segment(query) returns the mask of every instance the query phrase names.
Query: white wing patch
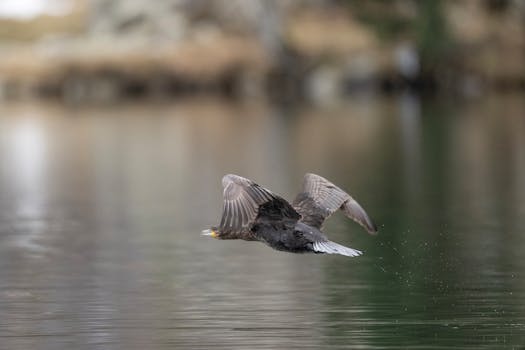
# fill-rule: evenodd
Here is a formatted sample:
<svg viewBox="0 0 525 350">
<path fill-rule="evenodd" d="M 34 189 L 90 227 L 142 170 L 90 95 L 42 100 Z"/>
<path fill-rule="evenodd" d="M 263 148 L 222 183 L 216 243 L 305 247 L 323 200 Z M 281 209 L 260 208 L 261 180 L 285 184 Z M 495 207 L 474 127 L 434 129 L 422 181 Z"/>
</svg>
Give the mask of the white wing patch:
<svg viewBox="0 0 525 350">
<path fill-rule="evenodd" d="M 331 241 L 325 241 L 323 242 L 314 242 L 313 247 L 314 251 L 322 253 L 331 254 L 338 254 L 351 257 L 354 257 L 362 255 L 361 251 L 344 246 Z"/>
</svg>

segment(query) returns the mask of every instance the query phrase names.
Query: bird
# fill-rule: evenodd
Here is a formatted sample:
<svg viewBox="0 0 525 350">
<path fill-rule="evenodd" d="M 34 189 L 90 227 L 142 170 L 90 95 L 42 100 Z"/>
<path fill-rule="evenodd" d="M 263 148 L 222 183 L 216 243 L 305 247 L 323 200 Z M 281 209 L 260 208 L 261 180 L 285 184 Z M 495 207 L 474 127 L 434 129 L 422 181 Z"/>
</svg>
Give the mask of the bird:
<svg viewBox="0 0 525 350">
<path fill-rule="evenodd" d="M 345 215 L 359 224 L 370 234 L 377 234 L 377 228 L 360 204 L 347 193 L 326 179 L 316 174 L 306 173 L 304 177 L 301 191 L 291 204 L 283 198 L 249 179 L 233 174 L 227 174 L 222 178 L 223 192 L 224 199 L 220 224 L 202 231 L 203 235 L 223 240 L 239 239 L 249 241 L 261 241 L 276 250 L 295 253 L 338 254 L 351 257 L 362 256 L 362 251 L 341 245 L 328 239 L 322 231 L 323 222 L 337 210 L 341 210 Z"/>
</svg>

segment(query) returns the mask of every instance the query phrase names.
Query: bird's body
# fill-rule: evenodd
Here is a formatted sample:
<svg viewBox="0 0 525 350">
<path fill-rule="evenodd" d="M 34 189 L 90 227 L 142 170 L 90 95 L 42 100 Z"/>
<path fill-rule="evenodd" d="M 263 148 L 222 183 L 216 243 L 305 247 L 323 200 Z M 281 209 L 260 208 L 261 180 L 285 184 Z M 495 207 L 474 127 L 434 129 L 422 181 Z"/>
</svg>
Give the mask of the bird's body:
<svg viewBox="0 0 525 350">
<path fill-rule="evenodd" d="M 224 195 L 223 212 L 220 225 L 204 231 L 205 234 L 221 239 L 241 239 L 251 241 L 260 241 L 277 250 L 295 253 L 318 253 L 339 254 L 349 256 L 356 256 L 361 255 L 360 251 L 340 245 L 329 240 L 321 231 L 322 223 L 335 211 L 340 209 L 348 216 L 366 228 L 368 232 L 375 233 L 377 229 L 366 213 L 356 201 L 345 192 L 327 180 L 317 175 L 306 173 L 303 185 L 303 191 L 297 196 L 292 205 L 285 200 L 250 180 L 239 176 L 230 174 L 223 177 Z"/>
<path fill-rule="evenodd" d="M 253 229 L 264 243 L 277 250 L 295 253 L 302 253 L 313 252 L 313 242 L 320 240 L 326 239 L 322 233 L 300 222 L 293 223 L 293 222 L 278 223 L 272 222 L 265 222 L 254 225 Z"/>
</svg>

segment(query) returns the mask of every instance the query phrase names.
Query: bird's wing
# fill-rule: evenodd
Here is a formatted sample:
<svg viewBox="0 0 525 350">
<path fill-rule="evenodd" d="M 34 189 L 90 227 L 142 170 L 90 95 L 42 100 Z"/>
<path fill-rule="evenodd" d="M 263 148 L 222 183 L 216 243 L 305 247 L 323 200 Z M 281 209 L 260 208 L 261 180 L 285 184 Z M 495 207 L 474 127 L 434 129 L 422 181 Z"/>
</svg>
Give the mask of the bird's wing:
<svg viewBox="0 0 525 350">
<path fill-rule="evenodd" d="M 255 220 L 263 215 L 271 219 L 281 219 L 285 217 L 297 220 L 301 217 L 292 207 L 288 202 L 252 181 L 237 175 L 229 174 L 223 177 L 222 182 L 224 189 L 223 195 L 224 197 L 223 210 L 220 225 L 221 230 L 225 232 L 236 233 L 245 232 Z"/>
<path fill-rule="evenodd" d="M 350 195 L 329 181 L 322 177 L 314 174 L 306 174 L 304 178 L 302 192 L 298 194 L 293 203 L 293 207 L 302 215 L 301 221 L 313 227 L 320 228 L 325 220 L 337 210 L 341 209 L 345 215 L 364 227 L 369 233 L 374 234 L 377 232 L 377 228 L 365 211 Z"/>
</svg>

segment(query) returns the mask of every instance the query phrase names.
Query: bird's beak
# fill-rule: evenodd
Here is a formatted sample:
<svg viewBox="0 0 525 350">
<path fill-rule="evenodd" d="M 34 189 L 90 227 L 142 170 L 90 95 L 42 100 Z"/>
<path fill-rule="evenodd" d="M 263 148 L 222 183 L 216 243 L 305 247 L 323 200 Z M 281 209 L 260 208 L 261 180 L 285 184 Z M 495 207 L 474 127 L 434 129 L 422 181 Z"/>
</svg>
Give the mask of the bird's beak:
<svg viewBox="0 0 525 350">
<path fill-rule="evenodd" d="M 205 229 L 207 230 L 203 230 L 201 234 L 205 236 L 211 236 L 213 238 L 218 238 L 218 237 L 217 233 L 213 230 L 209 229 Z"/>
</svg>

